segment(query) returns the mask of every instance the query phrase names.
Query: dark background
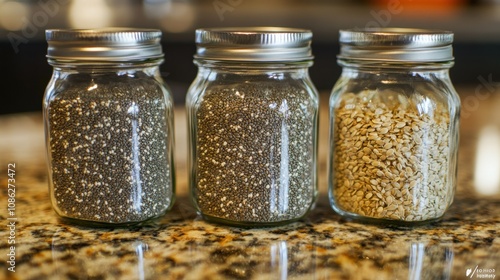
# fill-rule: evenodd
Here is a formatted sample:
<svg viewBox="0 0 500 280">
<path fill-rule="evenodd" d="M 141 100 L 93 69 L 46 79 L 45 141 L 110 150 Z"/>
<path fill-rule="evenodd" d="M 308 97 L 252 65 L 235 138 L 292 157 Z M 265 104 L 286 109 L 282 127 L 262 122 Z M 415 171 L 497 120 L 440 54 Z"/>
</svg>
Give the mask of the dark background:
<svg viewBox="0 0 500 280">
<path fill-rule="evenodd" d="M 44 89 L 50 78 L 52 69 L 47 63 L 45 55 L 47 47 L 44 36 L 45 28 L 94 28 L 112 26 L 155 28 L 163 30 L 163 47 L 166 60 L 161 67 L 162 75 L 172 89 L 176 103 L 182 104 L 188 87 L 197 71 L 191 60 L 195 52 L 194 29 L 202 27 L 235 26 L 282 26 L 306 28 L 313 30 L 313 52 L 316 61 L 310 71 L 313 82 L 321 92 L 329 92 L 340 74 L 341 69 L 336 63 L 336 56 L 339 52 L 338 39 L 338 30 L 344 28 L 375 26 L 430 28 L 450 30 L 455 33 L 454 53 L 455 65 L 451 71 L 452 80 L 457 87 L 480 85 L 480 76 L 487 80 L 500 81 L 500 1 L 418 0 L 329 1 L 323 0 L 297 0 L 293 1 L 275 0 L 211 0 L 207 1 L 155 0 L 136 1 L 132 0 L 54 0 L 18 1 L 0 0 L 0 87 L 1 91 L 0 114 L 7 114 L 30 111 L 40 111 Z"/>
</svg>

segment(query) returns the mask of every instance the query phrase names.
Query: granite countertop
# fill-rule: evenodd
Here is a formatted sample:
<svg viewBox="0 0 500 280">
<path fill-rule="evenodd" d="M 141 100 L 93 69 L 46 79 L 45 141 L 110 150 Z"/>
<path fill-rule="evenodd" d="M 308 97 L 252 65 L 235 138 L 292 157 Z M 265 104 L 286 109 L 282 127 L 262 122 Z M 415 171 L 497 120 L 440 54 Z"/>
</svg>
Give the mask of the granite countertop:
<svg viewBox="0 0 500 280">
<path fill-rule="evenodd" d="M 324 101 L 321 110 L 319 168 L 320 197 L 317 206 L 304 220 L 287 226 L 263 229 L 245 229 L 209 224 L 196 215 L 187 196 L 185 112 L 180 108 L 176 109 L 176 132 L 177 202 L 173 209 L 156 223 L 143 228 L 125 229 L 93 229 L 61 224 L 49 203 L 41 113 L 0 116 L 0 216 L 3 222 L 0 234 L 0 278 L 24 279 L 287 279 L 465 279 L 469 268 L 473 279 L 483 276 L 500 277 L 500 109 L 500 95 L 462 95 L 464 102 L 461 126 L 458 184 L 455 202 L 441 221 L 414 228 L 391 228 L 344 221 L 330 209 L 326 193 L 326 168 L 328 145 L 328 112 Z M 15 164 L 15 177 L 16 197 L 14 215 L 8 216 L 8 163 Z M 15 272 L 9 271 L 9 255 L 15 245 Z M 9 229 L 9 223 L 15 223 L 15 229 Z M 15 244 L 7 244 L 11 240 L 15 240 Z"/>
</svg>

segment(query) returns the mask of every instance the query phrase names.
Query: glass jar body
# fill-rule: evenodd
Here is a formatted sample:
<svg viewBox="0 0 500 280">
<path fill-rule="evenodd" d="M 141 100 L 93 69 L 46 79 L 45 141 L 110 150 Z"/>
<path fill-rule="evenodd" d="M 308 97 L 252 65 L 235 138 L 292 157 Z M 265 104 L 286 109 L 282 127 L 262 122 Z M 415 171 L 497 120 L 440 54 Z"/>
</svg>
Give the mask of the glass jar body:
<svg viewBox="0 0 500 280">
<path fill-rule="evenodd" d="M 329 193 L 331 205 L 336 212 L 345 217 L 369 222 L 408 225 L 423 223 L 441 218 L 452 202 L 456 186 L 457 158 L 460 100 L 450 81 L 447 67 L 435 67 L 430 69 L 414 67 L 355 67 L 351 66 L 344 66 L 342 75 L 335 85 L 330 98 L 330 122 Z"/>
<path fill-rule="evenodd" d="M 216 65 L 198 62 L 199 72 L 189 91 L 186 102 L 188 112 L 190 140 L 189 159 L 189 176 L 192 198 L 199 213 L 207 220 L 241 226 L 272 226 L 291 222 L 303 217 L 313 205 L 317 194 L 316 171 L 318 106 L 318 95 L 309 78 L 306 66 L 264 66 L 246 65 L 232 66 L 221 63 Z"/>
<path fill-rule="evenodd" d="M 173 205 L 175 191 L 173 157 L 173 105 L 170 93 L 159 75 L 158 63 L 146 65 L 112 66 L 81 66 L 77 67 L 55 66 L 52 78 L 47 88 L 44 99 L 44 119 L 49 168 L 49 189 L 53 208 L 63 219 L 76 224 L 107 227 L 136 225 L 161 216 Z"/>
</svg>

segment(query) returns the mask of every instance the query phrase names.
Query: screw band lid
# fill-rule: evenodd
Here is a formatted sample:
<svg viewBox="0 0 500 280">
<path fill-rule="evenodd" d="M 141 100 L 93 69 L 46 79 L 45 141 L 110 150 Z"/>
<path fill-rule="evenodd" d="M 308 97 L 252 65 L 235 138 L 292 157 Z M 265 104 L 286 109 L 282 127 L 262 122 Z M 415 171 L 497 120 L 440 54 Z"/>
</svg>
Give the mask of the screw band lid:
<svg viewBox="0 0 500 280">
<path fill-rule="evenodd" d="M 102 29 L 56 29 L 46 30 L 46 39 L 48 43 L 48 52 L 47 57 L 51 59 L 89 61 L 105 61 L 118 62 L 137 61 L 151 59 L 162 58 L 163 54 L 160 42 L 162 34 L 160 30 L 152 29 L 116 28 L 106 28 Z"/>
<path fill-rule="evenodd" d="M 356 29 L 340 30 L 340 38 L 341 50 L 338 59 L 347 59 L 396 62 L 440 62 L 453 61 L 452 45 L 453 39 L 453 33 L 449 31 L 422 29 L 400 28 L 374 28 L 370 29 Z"/>
<path fill-rule="evenodd" d="M 313 60 L 310 46 L 313 33 L 309 30 L 292 28 L 270 27 L 240 27 L 238 28 L 220 28 L 196 29 L 196 35 L 197 53 L 194 58 L 200 59 L 230 61 L 261 62 L 285 62 Z"/>
</svg>

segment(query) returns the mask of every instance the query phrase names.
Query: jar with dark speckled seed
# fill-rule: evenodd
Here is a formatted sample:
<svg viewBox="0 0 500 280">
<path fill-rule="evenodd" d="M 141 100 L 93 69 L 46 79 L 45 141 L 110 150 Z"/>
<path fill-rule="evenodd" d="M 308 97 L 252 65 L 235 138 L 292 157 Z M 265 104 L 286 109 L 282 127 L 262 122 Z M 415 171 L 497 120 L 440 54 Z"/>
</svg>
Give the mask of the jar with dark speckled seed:
<svg viewBox="0 0 500 280">
<path fill-rule="evenodd" d="M 270 226 L 288 223 L 304 217 L 314 203 L 317 191 L 316 176 L 316 167 L 318 95 L 308 76 L 308 67 L 312 65 L 312 56 L 310 50 L 311 32 L 306 30 L 282 28 L 228 28 L 224 29 L 201 29 L 196 31 L 197 53 L 194 61 L 200 70 L 188 93 L 186 104 L 188 112 L 190 140 L 189 173 L 191 193 L 198 212 L 209 221 L 241 226 Z"/>
<path fill-rule="evenodd" d="M 99 29 L 95 30 L 48 30 L 46 35 L 49 47 L 47 57 L 54 70 L 44 98 L 44 117 L 49 170 L 49 187 L 52 204 L 57 214 L 66 221 L 80 225 L 110 227 L 137 225 L 161 216 L 173 205 L 174 197 L 173 144 L 173 103 L 169 92 L 159 73 L 159 66 L 164 59 L 160 43 L 161 32 L 157 30 L 129 29 Z"/>
</svg>

